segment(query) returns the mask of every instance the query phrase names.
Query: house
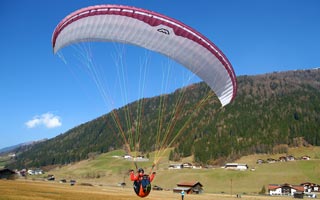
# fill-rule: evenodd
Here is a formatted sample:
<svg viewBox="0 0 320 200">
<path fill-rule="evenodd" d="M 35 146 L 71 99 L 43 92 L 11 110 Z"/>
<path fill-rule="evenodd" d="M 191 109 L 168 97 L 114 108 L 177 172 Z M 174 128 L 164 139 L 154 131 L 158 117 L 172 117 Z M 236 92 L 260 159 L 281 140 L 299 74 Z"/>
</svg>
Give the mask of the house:
<svg viewBox="0 0 320 200">
<path fill-rule="evenodd" d="M 267 163 L 275 163 L 276 161 L 276 160 L 272 158 L 268 158 L 267 161 Z"/>
<path fill-rule="evenodd" d="M 309 192 L 307 193 L 314 192 L 320 192 L 320 185 L 314 183 L 307 182 L 299 184 L 304 187 L 304 192 Z"/>
<path fill-rule="evenodd" d="M 0 169 L 0 179 L 14 179 L 16 174 L 15 172 L 7 168 L 3 168 L 5 169 Z"/>
<path fill-rule="evenodd" d="M 149 161 L 149 159 L 143 156 L 139 155 L 138 156 L 134 158 L 133 157 L 134 161 L 144 162 Z"/>
<path fill-rule="evenodd" d="M 285 156 L 280 156 L 279 159 L 280 162 L 286 162 L 287 161 L 287 157 Z"/>
<path fill-rule="evenodd" d="M 304 155 L 306 156 L 302 156 L 301 159 L 302 160 L 310 160 L 310 156 Z"/>
<path fill-rule="evenodd" d="M 44 174 L 43 170 L 39 169 L 35 169 L 35 170 L 30 169 L 27 171 L 29 175 L 39 175 Z"/>
<path fill-rule="evenodd" d="M 55 176 L 53 175 L 48 175 L 47 178 L 48 181 L 54 181 L 55 180 Z"/>
<path fill-rule="evenodd" d="M 181 164 L 170 164 L 169 167 L 169 169 L 182 169 L 183 167 L 183 165 Z"/>
<path fill-rule="evenodd" d="M 273 196 L 274 195 L 287 195 L 292 196 L 296 193 L 303 193 L 304 191 L 304 187 L 300 185 L 293 185 L 286 183 L 281 185 L 279 184 L 269 184 L 268 187 L 268 191 L 269 195 Z"/>
<path fill-rule="evenodd" d="M 144 159 L 145 157 L 141 155 L 139 155 L 135 158 L 138 159 Z"/>
<path fill-rule="evenodd" d="M 129 159 L 129 160 L 134 158 L 130 155 L 124 155 L 123 158 L 125 159 Z"/>
<path fill-rule="evenodd" d="M 189 168 L 193 168 L 193 165 L 190 163 L 183 163 L 181 164 L 171 164 L 169 165 L 169 169 L 178 169 Z"/>
<path fill-rule="evenodd" d="M 295 159 L 296 158 L 292 155 L 290 155 L 286 157 L 287 161 L 294 161 Z"/>
<path fill-rule="evenodd" d="M 13 158 L 17 157 L 16 156 L 16 154 L 14 153 L 10 153 L 8 156 L 8 157 Z"/>
<path fill-rule="evenodd" d="M 34 172 L 35 175 L 39 175 L 44 174 L 43 170 L 39 169 L 35 169 Z"/>
<path fill-rule="evenodd" d="M 191 194 L 193 193 L 198 194 L 203 193 L 203 185 L 199 182 L 180 182 L 182 183 L 178 183 L 176 188 L 173 189 L 173 192 L 176 193 L 181 193 L 183 191 L 187 193 L 185 194 Z"/>
<path fill-rule="evenodd" d="M 202 166 L 200 165 L 194 165 L 193 164 L 192 169 L 202 169 Z"/>
<path fill-rule="evenodd" d="M 262 164 L 266 162 L 262 159 L 258 159 L 256 162 L 256 164 Z"/>
<path fill-rule="evenodd" d="M 35 175 L 35 174 L 34 170 L 29 169 L 27 172 L 28 172 L 28 175 Z"/>
<path fill-rule="evenodd" d="M 190 163 L 183 163 L 182 166 L 184 168 L 192 168 L 194 166 Z"/>
<path fill-rule="evenodd" d="M 235 170 L 239 170 L 243 171 L 248 169 L 249 168 L 247 164 L 233 163 L 228 163 L 226 164 L 225 164 L 224 168 L 227 169 Z"/>
</svg>

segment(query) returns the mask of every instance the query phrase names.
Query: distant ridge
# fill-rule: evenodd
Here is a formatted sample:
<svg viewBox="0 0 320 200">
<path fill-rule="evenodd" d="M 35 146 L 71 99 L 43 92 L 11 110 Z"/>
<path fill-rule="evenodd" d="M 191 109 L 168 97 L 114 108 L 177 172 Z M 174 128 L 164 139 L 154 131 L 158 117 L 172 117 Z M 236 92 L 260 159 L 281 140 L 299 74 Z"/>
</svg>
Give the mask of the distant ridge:
<svg viewBox="0 0 320 200">
<path fill-rule="evenodd" d="M 48 139 L 41 139 L 43 140 L 31 141 L 22 143 L 6 147 L 5 147 L 1 149 L 0 150 L 0 154 L 7 153 L 9 153 L 18 149 L 25 146 L 33 145 L 40 142 L 46 141 Z"/>
</svg>

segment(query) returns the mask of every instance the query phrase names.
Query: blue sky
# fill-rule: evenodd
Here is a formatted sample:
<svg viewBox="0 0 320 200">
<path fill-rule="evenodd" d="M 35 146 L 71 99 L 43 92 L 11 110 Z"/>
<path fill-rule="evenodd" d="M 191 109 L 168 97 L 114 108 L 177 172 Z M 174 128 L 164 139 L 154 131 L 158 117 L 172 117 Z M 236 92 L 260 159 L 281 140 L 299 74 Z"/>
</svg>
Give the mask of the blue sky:
<svg viewBox="0 0 320 200">
<path fill-rule="evenodd" d="M 1 32 L 0 42 L 2 47 L 0 51 L 0 90 L 1 94 L 0 103 L 0 148 L 24 142 L 46 138 L 51 138 L 83 123 L 107 113 L 113 106 L 117 107 L 138 97 L 129 97 L 123 102 L 116 94 L 111 100 L 118 103 L 106 105 L 93 80 L 87 77 L 85 71 L 73 66 L 75 62 L 70 49 L 65 53 L 67 58 L 67 66 L 59 56 L 53 54 L 51 44 L 51 36 L 56 25 L 68 14 L 83 7 L 100 4 L 118 4 L 139 7 L 161 13 L 181 21 L 197 30 L 211 40 L 221 49 L 231 62 L 237 75 L 252 75 L 280 71 L 315 68 L 320 66 L 319 62 L 320 40 L 320 0 L 226 0 L 222 1 L 208 0 L 187 1 L 183 0 L 114 0 L 102 1 L 92 0 L 88 1 L 76 0 L 21 1 L 15 0 L 2 0 L 0 4 L 1 10 L 0 14 Z M 149 55 L 142 51 L 131 50 L 131 47 L 126 47 L 128 52 L 128 62 L 137 57 L 139 62 L 143 62 L 150 56 L 152 61 L 152 66 L 163 65 L 168 61 L 155 55 Z M 159 91 L 154 89 L 154 82 L 149 82 L 145 96 L 159 95 Z M 114 72 L 104 71 L 100 75 L 107 79 L 115 76 Z M 100 61 L 99 52 L 96 61 L 98 66 L 103 66 L 106 60 Z M 151 80 L 161 82 L 158 76 L 152 76 Z M 115 62 L 109 57 L 110 65 Z M 99 47 L 91 52 L 99 51 Z M 108 90 L 113 90 L 109 85 Z M 112 81 L 106 84 L 112 85 Z"/>
</svg>

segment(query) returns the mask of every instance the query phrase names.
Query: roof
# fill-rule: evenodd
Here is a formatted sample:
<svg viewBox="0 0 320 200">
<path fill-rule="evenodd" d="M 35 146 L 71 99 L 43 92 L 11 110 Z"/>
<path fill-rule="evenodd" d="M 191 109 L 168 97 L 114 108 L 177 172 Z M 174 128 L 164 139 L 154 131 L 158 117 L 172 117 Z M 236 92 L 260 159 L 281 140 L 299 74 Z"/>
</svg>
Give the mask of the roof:
<svg viewBox="0 0 320 200">
<path fill-rule="evenodd" d="M 2 168 L 4 169 L 0 169 L 0 173 L 3 173 L 8 172 L 12 174 L 16 173 L 14 171 L 7 168 Z"/>
<path fill-rule="evenodd" d="M 269 190 L 274 190 L 281 187 L 281 185 L 277 184 L 269 184 L 268 187 Z"/>
<path fill-rule="evenodd" d="M 193 187 L 198 184 L 202 187 L 204 186 L 199 182 L 193 181 L 195 182 L 181 182 L 177 184 L 177 186 L 184 187 Z"/>
<path fill-rule="evenodd" d="M 304 192 L 304 187 L 302 186 L 296 186 L 296 185 L 291 188 L 293 188 L 297 190 L 297 191 Z"/>
<path fill-rule="evenodd" d="M 304 182 L 306 183 L 302 183 L 299 185 L 304 186 L 320 186 L 318 184 L 309 182 Z"/>
<path fill-rule="evenodd" d="M 268 190 L 273 190 L 284 187 L 289 187 L 295 189 L 295 190 L 303 192 L 304 191 L 304 187 L 299 185 L 292 185 L 285 183 L 287 184 L 280 184 L 282 185 L 278 184 L 269 184 L 268 186 Z"/>
<path fill-rule="evenodd" d="M 226 163 L 225 166 L 247 166 L 247 164 L 241 163 Z"/>
</svg>

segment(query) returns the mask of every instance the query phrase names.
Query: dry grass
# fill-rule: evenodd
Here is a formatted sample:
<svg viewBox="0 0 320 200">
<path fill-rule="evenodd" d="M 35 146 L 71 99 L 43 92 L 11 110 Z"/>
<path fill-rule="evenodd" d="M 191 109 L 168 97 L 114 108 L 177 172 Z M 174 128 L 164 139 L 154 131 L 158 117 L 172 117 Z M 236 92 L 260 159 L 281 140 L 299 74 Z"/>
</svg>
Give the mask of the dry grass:
<svg viewBox="0 0 320 200">
<path fill-rule="evenodd" d="M 141 200 L 141 198 L 137 197 L 131 187 L 121 188 L 117 187 L 87 186 L 82 186 L 78 185 L 72 186 L 55 182 L 22 180 L 9 181 L 5 180 L 0 180 L 0 200 L 53 200 L 57 199 L 62 200 L 106 200 L 104 199 L 113 200 L 125 200 L 123 199 Z M 185 200 L 209 200 L 207 199 L 216 200 L 226 200 L 235 199 L 235 195 L 211 194 L 203 194 L 199 195 L 186 195 Z M 150 200 L 161 200 L 159 199 L 173 200 L 180 199 L 180 195 L 176 194 L 171 191 L 152 191 L 148 197 L 144 198 Z M 246 200 L 266 200 L 270 199 L 275 200 L 283 200 L 292 199 L 292 197 L 281 197 L 259 196 L 245 196 L 243 195 L 241 199 Z"/>
</svg>

